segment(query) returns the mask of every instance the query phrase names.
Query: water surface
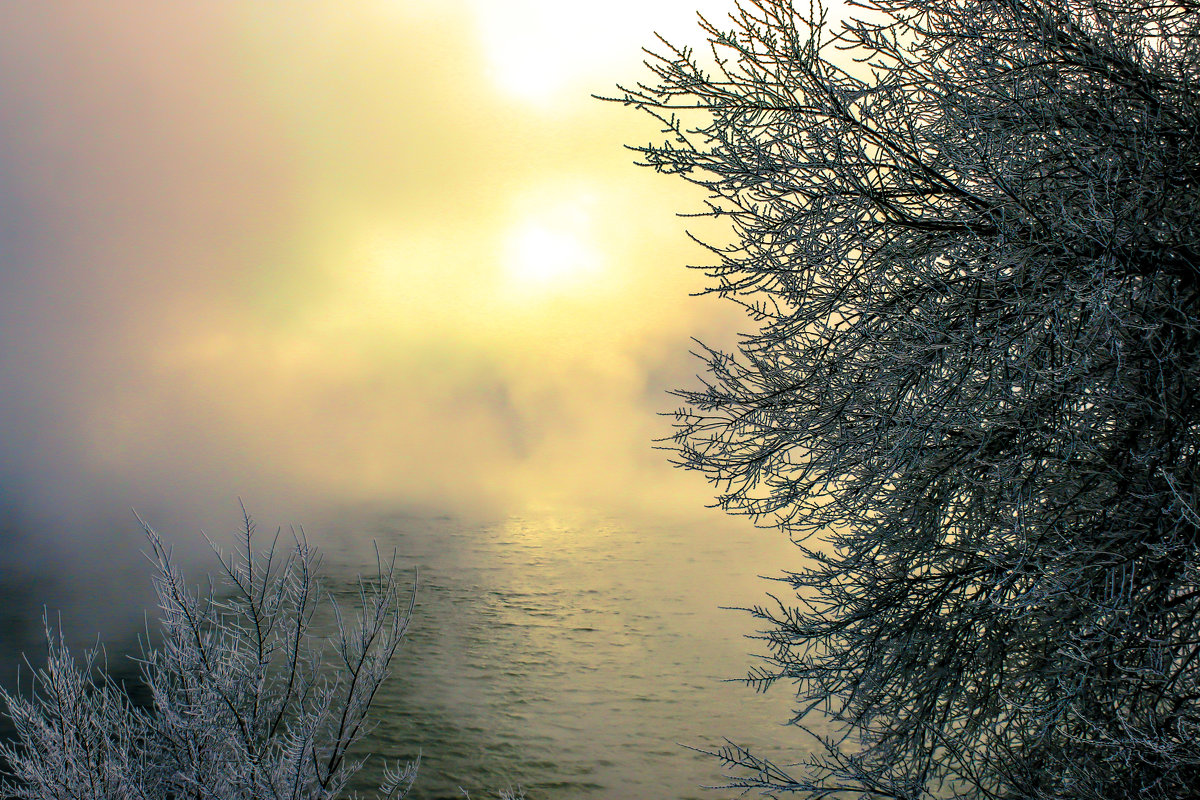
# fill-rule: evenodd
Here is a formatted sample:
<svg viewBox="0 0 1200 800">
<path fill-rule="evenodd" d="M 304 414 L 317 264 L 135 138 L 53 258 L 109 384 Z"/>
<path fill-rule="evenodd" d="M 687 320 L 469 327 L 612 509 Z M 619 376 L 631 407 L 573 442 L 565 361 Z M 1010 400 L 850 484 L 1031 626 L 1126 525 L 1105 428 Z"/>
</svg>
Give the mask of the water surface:
<svg viewBox="0 0 1200 800">
<path fill-rule="evenodd" d="M 796 552 L 780 534 L 714 515 L 709 522 L 636 521 L 598 514 L 541 512 L 491 523 L 471 523 L 444 516 L 371 515 L 310 528 L 307 537 L 323 551 L 325 583 L 353 606 L 357 573 L 369 573 L 374 564 L 373 540 L 388 554 L 395 548 L 400 571 L 420 576 L 411 629 L 374 707 L 377 726 L 364 748 L 394 760 L 422 759 L 414 799 L 462 798 L 464 788 L 477 800 L 495 797 L 498 789 L 523 786 L 531 800 L 612 800 L 721 798 L 735 793 L 700 789 L 722 780 L 718 762 L 680 746 L 716 747 L 726 738 L 783 761 L 802 759 L 808 745 L 786 722 L 792 710 L 787 685 L 765 694 L 723 679 L 744 677 L 762 643 L 745 638 L 756 628 L 749 614 L 719 608 L 760 603 L 768 590 L 787 589 L 756 577 L 795 565 Z M 17 648 L 41 650 L 31 639 L 33 608 L 56 604 L 52 584 L 6 569 L 0 606 L 0 633 L 9 662 Z M 122 651 L 133 647 L 131 637 L 108 637 L 108 662 L 134 674 Z M 355 786 L 369 798 L 382 765 L 370 760 Z M 127 591 L 128 602 L 136 606 L 144 594 Z"/>
<path fill-rule="evenodd" d="M 775 534 L 735 523 L 704 531 L 683 523 L 629 524 L 618 519 L 546 514 L 477 527 L 444 518 L 396 517 L 379 521 L 372 531 L 352 531 L 330 554 L 326 572 L 346 583 L 368 558 L 362 543 L 373 536 L 386 549 L 396 548 L 404 568 L 418 567 L 421 582 L 413 626 L 377 710 L 382 724 L 373 737 L 372 748 L 402 758 L 423 754 L 416 798 L 461 797 L 460 786 L 479 799 L 503 787 L 523 785 L 531 798 L 589 798 L 593 800 L 723 797 L 732 793 L 701 791 L 700 785 L 720 782 L 718 763 L 679 745 L 715 746 L 725 738 L 795 759 L 804 745 L 794 729 L 783 727 L 791 708 L 785 685 L 762 696 L 741 684 L 721 680 L 744 675 L 761 643 L 743 638 L 756 630 L 748 614 L 718 608 L 758 602 L 772 586 L 754 575 L 775 572 L 794 551 Z"/>
</svg>

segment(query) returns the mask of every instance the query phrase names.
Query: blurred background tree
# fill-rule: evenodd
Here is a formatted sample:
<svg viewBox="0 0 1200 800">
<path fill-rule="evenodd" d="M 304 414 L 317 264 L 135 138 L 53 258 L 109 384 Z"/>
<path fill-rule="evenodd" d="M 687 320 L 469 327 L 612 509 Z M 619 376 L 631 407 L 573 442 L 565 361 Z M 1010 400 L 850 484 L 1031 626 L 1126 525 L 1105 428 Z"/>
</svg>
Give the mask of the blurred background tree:
<svg viewBox="0 0 1200 800">
<path fill-rule="evenodd" d="M 1200 499 L 1197 494 L 1200 414 L 1200 6 L 1188 0 L 882 0 L 859 7 L 863 17 L 832 26 L 820 9 L 797 10 L 789 0 L 745 0 L 731 18 L 731 30 L 701 18 L 712 52 L 703 56 L 669 44 L 649 62 L 654 80 L 613 98 L 658 117 L 669 139 L 636 149 L 643 163 L 707 191 L 706 215 L 729 221 L 731 244 L 709 243 L 711 291 L 743 305 L 754 324 L 733 353 L 704 348 L 704 388 L 679 392 L 677 462 L 708 475 L 722 507 L 780 528 L 806 553 L 808 567 L 785 577 L 795 596 L 754 612 L 766 622 L 770 656 L 756 682 L 794 681 L 799 691 L 796 724 L 828 713 L 855 736 L 831 740 L 805 770 L 784 769 L 733 746 L 720 753 L 736 770 L 730 785 L 811 796 L 1191 797 L 1200 781 Z"/>
</svg>

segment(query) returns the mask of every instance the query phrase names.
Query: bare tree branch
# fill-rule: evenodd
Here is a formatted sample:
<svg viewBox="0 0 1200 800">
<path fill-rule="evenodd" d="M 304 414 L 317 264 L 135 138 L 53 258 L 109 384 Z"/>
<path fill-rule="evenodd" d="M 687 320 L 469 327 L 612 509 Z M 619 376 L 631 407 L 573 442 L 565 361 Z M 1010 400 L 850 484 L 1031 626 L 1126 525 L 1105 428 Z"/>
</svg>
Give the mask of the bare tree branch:
<svg viewBox="0 0 1200 800">
<path fill-rule="evenodd" d="M 723 29 L 703 20 L 713 56 L 706 63 L 671 45 L 647 62 L 654 79 L 614 97 L 663 121 L 665 141 L 636 148 L 640 162 L 704 188 L 709 196 L 704 214 L 730 221 L 730 244 L 709 244 L 711 290 L 746 306 L 755 324 L 732 354 L 704 347 L 705 386 L 678 392 L 676 463 L 706 473 L 722 507 L 784 529 L 808 555 L 808 567 L 786 577 L 802 605 L 759 610 L 774 665 L 753 680 L 797 682 L 800 709 L 825 709 L 858 732 L 857 750 L 832 752 L 803 776 L 785 779 L 744 753 L 732 757 L 756 777 L 741 786 L 822 797 L 894 792 L 896 797 L 1186 797 L 1200 781 L 1200 552 L 1200 9 L 1193 3 L 1146 0 L 882 0 L 856 5 L 863 18 L 832 28 L 819 7 L 805 13 L 786 0 L 744 0 Z"/>
</svg>

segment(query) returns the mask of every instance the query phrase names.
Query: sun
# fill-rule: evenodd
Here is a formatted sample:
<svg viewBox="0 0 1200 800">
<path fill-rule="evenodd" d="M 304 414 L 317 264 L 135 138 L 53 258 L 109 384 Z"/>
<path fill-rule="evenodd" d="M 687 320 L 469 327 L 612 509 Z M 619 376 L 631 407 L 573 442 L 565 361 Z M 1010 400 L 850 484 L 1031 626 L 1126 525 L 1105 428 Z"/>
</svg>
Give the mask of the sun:
<svg viewBox="0 0 1200 800">
<path fill-rule="evenodd" d="M 640 71 L 648 31 L 658 31 L 672 41 L 684 40 L 695 31 L 696 12 L 705 11 L 712 20 L 721 20 L 734 8 L 731 0 L 607 0 L 603 3 L 574 3 L 557 0 L 465 0 L 475 19 L 487 76 L 504 95 L 548 112 L 566 100 L 611 88 L 615 75 L 627 74 L 631 67 Z"/>
<path fill-rule="evenodd" d="M 571 276 L 590 271 L 594 268 L 595 255 L 572 233 L 541 224 L 529 224 L 511 232 L 507 247 L 505 268 L 510 279 L 521 284 L 542 285 L 562 280 Z"/>
<path fill-rule="evenodd" d="M 566 220 L 544 219 L 527 219 L 510 229 L 505 244 L 503 259 L 503 267 L 506 283 L 523 294 L 566 289 L 594 278 L 600 267 L 600 254 L 590 244 L 584 234 Z"/>
</svg>

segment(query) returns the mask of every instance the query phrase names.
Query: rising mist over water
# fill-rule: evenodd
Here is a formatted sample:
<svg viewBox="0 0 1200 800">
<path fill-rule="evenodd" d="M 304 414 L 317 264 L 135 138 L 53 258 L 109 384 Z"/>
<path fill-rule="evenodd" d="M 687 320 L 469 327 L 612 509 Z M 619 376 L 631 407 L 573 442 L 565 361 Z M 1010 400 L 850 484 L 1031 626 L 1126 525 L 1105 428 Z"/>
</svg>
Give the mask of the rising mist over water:
<svg viewBox="0 0 1200 800">
<path fill-rule="evenodd" d="M 714 514 L 703 532 L 694 522 L 657 518 L 634 522 L 611 514 L 543 509 L 486 523 L 433 514 L 362 514 L 309 531 L 309 540 L 322 546 L 327 587 L 346 605 L 355 604 L 355 580 L 374 567 L 373 541 L 387 554 L 395 548 L 399 572 L 420 576 L 412 627 L 375 707 L 378 727 L 361 749 L 396 761 L 421 757 L 421 772 L 412 796 L 421 800 L 458 797 L 460 785 L 478 798 L 520 783 L 532 798 L 701 798 L 700 784 L 719 783 L 718 763 L 678 746 L 720 746 L 722 736 L 770 752 L 795 756 L 806 743 L 784 725 L 791 712 L 785 688 L 765 695 L 724 679 L 741 677 L 752 664 L 754 622 L 746 614 L 717 607 L 759 603 L 771 586 L 753 576 L 753 564 L 786 564 L 790 546 L 768 533 Z M 126 657 L 133 639 L 119 634 L 109 641 L 109 661 L 128 679 L 134 673 Z M 0 622 L 5 628 L 31 606 L 28 593 L 19 604 L 9 595 Z M 384 762 L 371 759 L 356 785 L 369 791 Z M 273 534 L 263 525 L 259 542 Z"/>
<path fill-rule="evenodd" d="M 698 198 L 631 167 L 623 143 L 654 134 L 652 127 L 590 97 L 637 71 L 652 30 L 691 31 L 695 2 L 622 0 L 587 9 L 548 0 L 373 0 L 276 5 L 241 0 L 212 4 L 50 0 L 0 5 L 0 489 L 0 680 L 11 686 L 22 652 L 39 652 L 43 608 L 76 648 L 102 639 L 117 665 L 154 609 L 135 511 L 174 543 L 180 563 L 196 581 L 215 566 L 200 531 L 221 543 L 239 524 L 239 497 L 265 530 L 303 524 L 340 581 L 370 564 L 369 541 L 395 547 L 427 576 L 411 641 L 397 665 L 396 718 L 420 720 L 378 732 L 402 754 L 424 741 L 427 792 L 450 788 L 437 756 L 488 764 L 487 780 L 453 777 L 479 789 L 500 780 L 548 786 L 558 779 L 597 797 L 617 796 L 618 774 L 649 791 L 691 761 L 673 742 L 737 730 L 679 722 L 715 713 L 698 686 L 745 671 L 749 621 L 714 607 L 754 602 L 789 551 L 777 535 L 703 509 L 711 494 L 701 480 L 671 469 L 653 441 L 670 433 L 668 389 L 695 382 L 690 336 L 721 345 L 742 325 L 741 314 L 694 293 L 702 281 L 681 266 L 705 257 L 681 232 L 674 213 Z M 525 753 L 515 762 L 482 757 L 489 750 Z M 572 46 L 572 37 L 605 42 L 604 47 Z"/>
<path fill-rule="evenodd" d="M 623 143 L 642 134 L 643 124 L 589 97 L 639 62 L 653 21 L 692 28 L 692 2 L 615 2 L 582 15 L 562 3 L 389 0 L 272 5 L 244 0 L 210 4 L 52 0 L 0 5 L 0 415 L 0 579 L 18 583 L 31 570 L 81 598 L 100 617 L 141 545 L 131 509 L 164 530 L 220 532 L 235 525 L 238 496 L 261 518 L 309 525 L 335 507 L 436 508 L 464 517 L 501 518 L 536 503 L 678 512 L 698 510 L 709 496 L 701 481 L 673 473 L 651 441 L 668 433 L 666 389 L 687 383 L 697 368 L 685 351 L 691 335 L 717 342 L 738 324 L 737 313 L 689 295 L 700 281 L 681 266 L 699 254 L 676 225 L 681 192 L 630 167 Z M 606 47 L 564 47 L 559 34 L 610 32 Z M 528 59 L 554 78 L 536 99 L 518 90 L 539 83 Z M 204 555 L 200 537 L 180 536 L 184 555 Z"/>
</svg>

